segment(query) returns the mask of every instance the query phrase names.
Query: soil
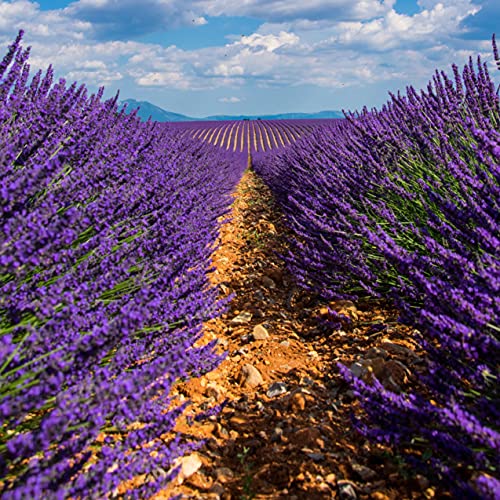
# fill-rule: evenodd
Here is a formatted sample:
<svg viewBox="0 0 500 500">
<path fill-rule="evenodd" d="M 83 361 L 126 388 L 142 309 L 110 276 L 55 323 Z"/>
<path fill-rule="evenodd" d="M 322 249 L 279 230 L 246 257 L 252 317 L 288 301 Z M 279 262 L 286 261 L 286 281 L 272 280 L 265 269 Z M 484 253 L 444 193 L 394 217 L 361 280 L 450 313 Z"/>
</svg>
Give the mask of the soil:
<svg viewBox="0 0 500 500">
<path fill-rule="evenodd" d="M 348 301 L 338 301 L 327 305 L 350 320 L 340 331 L 326 325 L 330 313 L 326 304 L 296 287 L 280 256 L 286 251 L 287 231 L 279 210 L 274 204 L 271 192 L 249 168 L 237 189 L 230 219 L 221 228 L 219 245 L 213 256 L 214 269 L 210 280 L 218 285 L 223 296 L 234 295 L 227 314 L 206 324 L 205 341 L 217 338 L 221 348 L 228 352 L 227 358 L 216 370 L 178 387 L 178 397 L 192 401 L 188 413 L 195 414 L 218 403 L 226 403 L 219 415 L 195 424 L 188 419 L 179 423 L 178 430 L 198 439 L 206 439 L 205 445 L 186 459 L 186 473 L 153 498 L 158 500 L 176 495 L 189 499 L 367 499 L 399 499 L 442 498 L 447 496 L 429 484 L 428 479 L 413 472 L 386 448 L 369 442 L 353 428 L 352 415 L 362 411 L 352 392 L 338 372 L 337 363 L 342 362 L 365 377 L 376 376 L 392 390 L 403 390 L 413 379 L 423 362 L 410 329 L 397 323 L 397 313 L 386 304 L 374 302 L 354 304 Z"/>
</svg>

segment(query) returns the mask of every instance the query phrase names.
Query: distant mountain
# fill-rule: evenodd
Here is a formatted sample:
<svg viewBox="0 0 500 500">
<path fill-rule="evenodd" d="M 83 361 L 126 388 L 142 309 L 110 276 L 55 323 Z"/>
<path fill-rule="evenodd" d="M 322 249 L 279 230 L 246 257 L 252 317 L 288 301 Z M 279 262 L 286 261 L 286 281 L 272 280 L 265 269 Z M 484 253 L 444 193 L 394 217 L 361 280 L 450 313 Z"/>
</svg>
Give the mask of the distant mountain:
<svg viewBox="0 0 500 500">
<path fill-rule="evenodd" d="M 162 122 L 208 121 L 245 120 L 253 120 L 260 119 L 264 120 L 313 119 L 327 119 L 344 118 L 343 112 L 337 111 L 322 111 L 314 113 L 289 113 L 270 115 L 214 115 L 203 118 L 195 118 L 180 114 L 167 111 L 147 101 L 139 101 L 132 99 L 127 99 L 119 103 L 122 105 L 127 103 L 127 113 L 139 107 L 138 116 L 145 121 L 150 117 L 155 121 Z"/>
<path fill-rule="evenodd" d="M 214 115 L 206 118 L 203 120 L 211 120 L 215 121 L 222 120 L 238 120 L 249 119 L 253 120 L 257 119 L 268 120 L 277 120 L 284 119 L 282 120 L 297 119 L 327 119 L 344 118 L 344 114 L 339 111 L 332 111 L 328 110 L 314 113 L 288 113 L 269 115 Z"/>
<path fill-rule="evenodd" d="M 189 117 L 184 115 L 167 111 L 146 101 L 137 101 L 133 99 L 126 99 L 119 104 L 127 104 L 127 111 L 129 113 L 139 107 L 138 116 L 145 122 L 150 116 L 153 121 L 164 122 L 172 122 L 195 121 L 199 119 Z"/>
</svg>

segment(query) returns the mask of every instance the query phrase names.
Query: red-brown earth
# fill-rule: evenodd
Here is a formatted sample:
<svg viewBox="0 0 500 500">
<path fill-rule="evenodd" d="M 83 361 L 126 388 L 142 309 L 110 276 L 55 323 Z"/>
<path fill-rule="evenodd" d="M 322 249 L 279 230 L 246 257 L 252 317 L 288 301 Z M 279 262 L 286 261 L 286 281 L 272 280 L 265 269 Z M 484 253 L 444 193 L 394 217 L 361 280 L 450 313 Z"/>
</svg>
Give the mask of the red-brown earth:
<svg viewBox="0 0 500 500">
<path fill-rule="evenodd" d="M 400 391 L 411 385 L 423 361 L 409 328 L 397 323 L 397 312 L 381 302 L 356 303 L 341 301 L 329 304 L 330 308 L 350 318 L 352 323 L 339 332 L 324 326 L 328 306 L 295 286 L 279 255 L 285 251 L 287 231 L 269 190 L 251 170 L 247 170 L 236 192 L 230 219 L 221 228 L 219 245 L 213 256 L 214 269 L 210 280 L 219 286 L 224 296 L 234 295 L 227 314 L 206 324 L 204 340 L 218 339 L 221 347 L 230 354 L 215 371 L 177 387 L 177 398 L 193 402 L 186 415 L 194 414 L 226 400 L 226 405 L 219 415 L 198 423 L 191 423 L 188 417 L 178 424 L 178 430 L 197 439 L 207 439 L 206 444 L 198 451 L 182 459 L 183 471 L 171 486 L 153 497 L 158 500 L 178 494 L 187 499 L 296 499 L 391 499 L 450 498 L 432 486 L 426 478 L 416 474 L 387 448 L 368 442 L 353 429 L 351 415 L 360 413 L 361 409 L 353 394 L 338 372 L 337 363 L 342 361 L 364 377 L 377 376 L 386 387 Z M 384 325 L 380 331 L 374 331 L 373 324 Z"/>
</svg>

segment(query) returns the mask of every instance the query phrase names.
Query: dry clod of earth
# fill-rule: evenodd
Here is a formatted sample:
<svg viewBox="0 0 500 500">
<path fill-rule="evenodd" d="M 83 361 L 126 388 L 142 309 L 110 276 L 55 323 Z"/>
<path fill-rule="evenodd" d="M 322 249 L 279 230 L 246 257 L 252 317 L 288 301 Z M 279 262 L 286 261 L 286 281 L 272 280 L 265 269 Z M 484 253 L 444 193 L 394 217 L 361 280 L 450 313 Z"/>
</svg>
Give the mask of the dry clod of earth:
<svg viewBox="0 0 500 500">
<path fill-rule="evenodd" d="M 262 325 L 256 325 L 253 330 L 251 336 L 254 340 L 266 340 L 269 338 L 269 334 L 266 328 Z"/>
<path fill-rule="evenodd" d="M 205 439 L 205 445 L 197 452 L 202 464 L 191 476 L 171 485 L 155 496 L 156 500 L 178 495 L 186 499 L 280 499 L 284 500 L 347 499 L 399 500 L 438 497 L 427 479 L 406 468 L 385 448 L 367 441 L 353 429 L 351 413 L 360 414 L 359 404 L 338 372 L 337 363 L 342 362 L 368 381 L 375 376 L 387 387 L 402 391 L 411 383 L 422 362 L 410 329 L 396 323 L 397 313 L 383 303 L 354 303 L 350 301 L 337 301 L 327 304 L 297 288 L 278 256 L 286 251 L 287 230 L 267 188 L 250 169 L 245 174 L 235 194 L 231 219 L 221 227 L 219 246 L 213 256 L 214 270 L 210 277 L 223 296 L 234 295 L 228 313 L 205 324 L 205 341 L 217 338 L 219 347 L 230 354 L 216 371 L 178 386 L 179 395 L 193 402 L 187 413 L 197 413 L 225 400 L 226 404 L 217 416 L 201 422 L 188 418 L 178 424 L 178 430 L 195 439 Z M 328 330 L 321 319 L 334 315 L 347 317 L 341 331 Z M 371 328 L 374 323 L 381 325 L 375 332 Z"/>
<path fill-rule="evenodd" d="M 262 385 L 264 381 L 260 372 L 255 367 L 250 364 L 245 364 L 241 371 L 241 382 L 243 387 L 254 388 Z"/>
</svg>

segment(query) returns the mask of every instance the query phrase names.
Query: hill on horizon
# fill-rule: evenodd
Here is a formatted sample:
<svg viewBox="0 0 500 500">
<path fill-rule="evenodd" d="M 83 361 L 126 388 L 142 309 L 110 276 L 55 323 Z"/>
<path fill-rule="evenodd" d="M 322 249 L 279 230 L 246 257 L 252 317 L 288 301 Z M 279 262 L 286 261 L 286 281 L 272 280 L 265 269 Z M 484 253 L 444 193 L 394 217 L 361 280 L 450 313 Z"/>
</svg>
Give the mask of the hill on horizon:
<svg viewBox="0 0 500 500">
<path fill-rule="evenodd" d="M 161 108 L 147 101 L 138 101 L 134 99 L 126 99 L 120 102 L 120 105 L 127 104 L 127 112 L 131 112 L 139 107 L 138 116 L 144 121 L 151 117 L 153 121 L 164 122 L 204 121 L 213 121 L 242 120 L 247 119 L 252 120 L 261 119 L 265 120 L 294 119 L 325 119 L 344 118 L 342 111 L 328 110 L 311 113 L 287 113 L 263 115 L 215 115 L 199 118 L 191 117 L 181 114 L 168 111 Z"/>
</svg>

